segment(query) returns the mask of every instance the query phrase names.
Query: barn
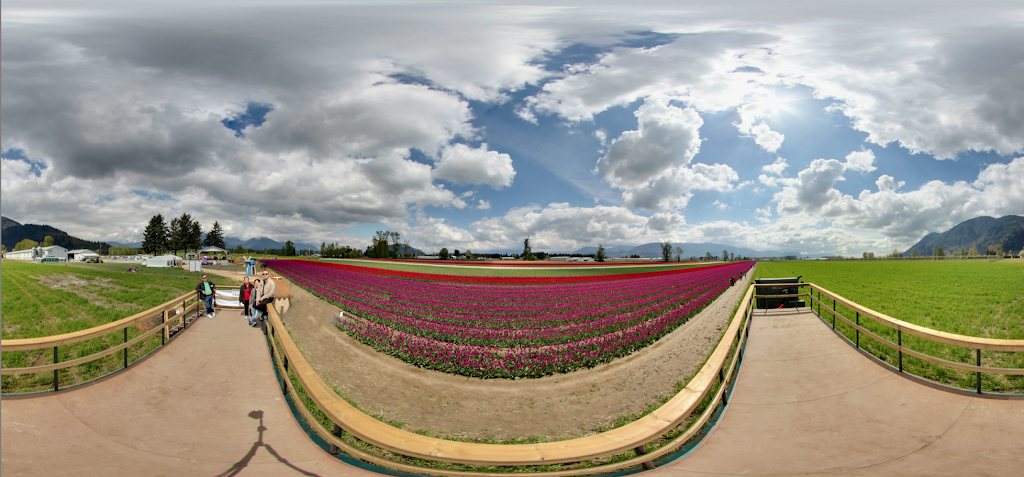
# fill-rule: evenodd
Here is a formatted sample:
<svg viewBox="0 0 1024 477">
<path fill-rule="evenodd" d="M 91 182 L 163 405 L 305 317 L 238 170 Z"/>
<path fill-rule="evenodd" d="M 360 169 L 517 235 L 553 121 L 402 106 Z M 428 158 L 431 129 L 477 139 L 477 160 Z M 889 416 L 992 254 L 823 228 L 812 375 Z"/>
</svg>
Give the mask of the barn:
<svg viewBox="0 0 1024 477">
<path fill-rule="evenodd" d="M 36 247 L 29 249 L 18 251 L 14 251 L 4 254 L 4 258 L 14 260 L 37 261 L 43 262 L 67 260 L 68 251 L 63 247 L 57 245 L 46 247 Z"/>
<path fill-rule="evenodd" d="M 70 261 L 84 261 L 93 258 L 97 259 L 100 257 L 97 253 L 87 249 L 75 249 L 67 252 L 67 259 Z"/>
</svg>

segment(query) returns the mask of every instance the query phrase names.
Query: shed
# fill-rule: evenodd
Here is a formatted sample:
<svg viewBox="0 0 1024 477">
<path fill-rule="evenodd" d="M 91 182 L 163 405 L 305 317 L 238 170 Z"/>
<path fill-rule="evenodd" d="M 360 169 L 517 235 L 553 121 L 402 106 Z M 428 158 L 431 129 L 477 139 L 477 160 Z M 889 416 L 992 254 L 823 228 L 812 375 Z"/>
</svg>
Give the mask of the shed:
<svg viewBox="0 0 1024 477">
<path fill-rule="evenodd" d="M 75 249 L 67 252 L 67 259 L 70 260 L 84 261 L 91 258 L 99 258 L 99 255 L 97 253 L 87 249 Z"/>
</svg>

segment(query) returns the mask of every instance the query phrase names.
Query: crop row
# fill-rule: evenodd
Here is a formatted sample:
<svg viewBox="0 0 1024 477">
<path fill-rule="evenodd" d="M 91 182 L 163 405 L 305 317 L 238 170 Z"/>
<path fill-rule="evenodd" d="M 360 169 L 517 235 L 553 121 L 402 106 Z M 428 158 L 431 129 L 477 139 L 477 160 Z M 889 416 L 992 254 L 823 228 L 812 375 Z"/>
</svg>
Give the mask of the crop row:
<svg viewBox="0 0 1024 477">
<path fill-rule="evenodd" d="M 299 261 L 273 261 L 269 265 L 302 287 L 360 317 L 340 324 L 352 337 L 380 351 L 419 366 L 450 373 L 489 378 L 534 377 L 594 366 L 637 351 L 684 323 L 730 285 L 730 280 L 746 273 L 753 263 L 745 262 L 678 273 L 621 280 L 547 285 L 474 285 L 417 281 L 360 273 Z"/>
</svg>

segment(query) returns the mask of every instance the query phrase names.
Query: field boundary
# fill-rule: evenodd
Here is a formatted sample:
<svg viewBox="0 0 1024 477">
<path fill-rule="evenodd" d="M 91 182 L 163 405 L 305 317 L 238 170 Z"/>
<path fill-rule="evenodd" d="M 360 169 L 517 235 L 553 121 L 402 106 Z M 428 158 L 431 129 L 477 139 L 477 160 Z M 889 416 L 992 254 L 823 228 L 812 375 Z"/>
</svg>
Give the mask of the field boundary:
<svg viewBox="0 0 1024 477">
<path fill-rule="evenodd" d="M 725 401 L 725 391 L 734 375 L 748 328 L 752 307 L 754 287 L 749 287 L 723 337 L 704 365 L 679 393 L 655 411 L 627 425 L 602 433 L 575 439 L 545 443 L 504 445 L 459 442 L 423 436 L 393 427 L 361 412 L 335 393 L 315 372 L 296 347 L 275 310 L 269 308 L 268 335 L 271 356 L 282 378 L 281 388 L 300 404 L 299 392 L 307 397 L 316 409 L 297 406 L 307 423 L 323 438 L 335 447 L 355 457 L 388 467 L 416 473 L 468 476 L 507 475 L 507 471 L 494 473 L 451 470 L 403 464 L 362 452 L 338 437 L 342 430 L 367 443 L 387 451 L 417 459 L 474 466 L 550 466 L 554 464 L 583 462 L 633 452 L 636 456 L 611 464 L 557 471 L 524 473 L 551 477 L 603 473 L 638 465 L 651 466 L 652 461 L 670 453 L 693 437 L 711 417 L 720 403 Z M 694 412 L 709 395 L 712 401 L 696 420 L 688 425 L 687 430 L 656 450 L 648 452 L 646 445 L 676 428 Z M 329 431 L 313 417 L 311 411 L 324 414 L 335 427 Z M 286 377 L 293 373 L 300 390 Z"/>
<path fill-rule="evenodd" d="M 128 362 L 128 348 L 161 333 L 161 342 L 157 349 L 163 347 L 172 336 L 172 332 L 184 329 L 191 321 L 186 319 L 192 311 L 199 309 L 200 302 L 195 291 L 190 291 L 165 303 L 122 319 L 84 330 L 46 337 L 0 340 L 0 352 L 9 352 L 54 349 L 54 363 L 44 365 L 15 368 L 6 367 L 0 370 L 0 375 L 16 375 L 53 372 L 53 391 L 58 391 L 60 387 L 58 375 L 59 370 L 85 364 L 120 352 L 124 354 L 122 370 L 137 361 Z M 62 362 L 56 362 L 60 347 L 86 341 L 103 336 L 123 330 L 124 341 L 120 344 L 90 355 Z M 158 316 L 162 321 L 129 341 L 128 337 L 128 328 Z M 92 382 L 105 376 L 101 376 L 84 382 Z M 74 383 L 78 385 L 85 383 Z"/>
<path fill-rule="evenodd" d="M 823 315 L 823 310 L 830 314 L 832 329 L 861 351 L 868 352 L 860 343 L 861 334 L 888 348 L 897 352 L 897 368 L 900 373 L 904 373 L 904 354 L 937 365 L 975 373 L 975 394 L 982 394 L 982 374 L 992 374 L 1024 376 L 1024 368 L 1010 368 L 982 366 L 982 351 L 1005 352 L 1024 352 L 1024 340 L 1018 340 L 975 337 L 940 331 L 903 321 L 866 307 L 813 283 L 799 283 L 795 284 L 754 284 L 755 288 L 809 287 L 811 292 L 785 295 L 759 294 L 754 298 L 780 298 L 811 297 L 811 308 L 824 323 L 829 324 L 829 320 Z M 929 355 L 904 346 L 903 333 L 929 341 L 974 350 L 975 364 L 956 362 Z M 881 336 L 877 332 L 867 329 L 861 322 L 861 317 L 870 319 L 896 332 L 896 342 Z M 851 339 L 836 329 L 839 322 L 855 331 L 855 339 Z M 838 311 L 839 304 L 854 312 L 855 316 L 853 320 Z M 869 352 L 874 357 L 888 363 L 883 359 Z M 819 305 L 816 312 L 813 304 Z M 925 377 L 917 377 L 932 382 Z M 825 301 L 831 299 L 831 304 Z"/>
</svg>

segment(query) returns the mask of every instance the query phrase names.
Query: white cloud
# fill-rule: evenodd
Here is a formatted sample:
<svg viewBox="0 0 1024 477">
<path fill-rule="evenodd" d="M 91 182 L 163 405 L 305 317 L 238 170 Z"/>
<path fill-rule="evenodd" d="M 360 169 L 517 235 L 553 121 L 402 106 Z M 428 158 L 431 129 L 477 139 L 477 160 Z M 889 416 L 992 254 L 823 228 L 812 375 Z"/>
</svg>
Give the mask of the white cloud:
<svg viewBox="0 0 1024 477">
<path fill-rule="evenodd" d="M 1000 216 L 1020 213 L 1024 207 L 1024 157 L 1018 157 L 1006 164 L 992 164 L 983 169 L 973 183 L 959 181 L 949 184 L 938 181 L 929 181 L 916 190 L 898 192 L 906 183 L 884 174 L 876 182 L 877 192 L 864 190 L 856 197 L 844 194 L 833 187 L 841 179 L 846 165 L 833 159 L 817 159 L 795 179 L 782 179 L 786 185 L 773 198 L 778 202 L 777 209 L 782 216 L 802 215 L 830 220 L 833 226 L 864 231 L 876 231 L 885 237 L 896 240 L 893 245 L 908 246 L 929 232 L 943 231 L 965 220 L 979 216 Z"/>
<path fill-rule="evenodd" d="M 784 140 L 784 135 L 780 133 L 771 130 L 769 126 L 762 122 L 751 128 L 751 132 L 755 137 L 755 143 L 762 147 L 765 151 L 774 152 L 778 150 Z"/>
<path fill-rule="evenodd" d="M 479 210 L 488 210 L 492 207 L 489 201 L 480 198 L 478 206 L 476 208 Z"/>
<path fill-rule="evenodd" d="M 624 132 L 609 145 L 607 153 L 599 161 L 596 169 L 610 185 L 623 191 L 622 196 L 627 206 L 651 210 L 679 209 L 685 207 L 694 190 L 730 190 L 739 176 L 727 165 L 690 164 L 694 156 L 699 152 L 701 140 L 699 134 L 703 121 L 693 108 L 682 109 L 669 104 L 668 97 L 648 97 L 640 108 L 634 113 L 638 120 L 638 129 Z"/>
<path fill-rule="evenodd" d="M 509 155 L 487 150 L 487 145 L 483 144 L 480 148 L 473 149 L 464 144 L 455 144 L 446 148 L 439 159 L 435 164 L 434 177 L 440 179 L 448 180 L 457 184 L 486 184 L 495 189 L 500 189 L 511 185 L 516 173 Z"/>
<path fill-rule="evenodd" d="M 872 150 L 866 149 L 867 150 L 855 151 L 846 156 L 846 165 L 847 169 L 865 173 L 872 172 L 878 168 L 874 166 L 875 156 Z"/>
</svg>

